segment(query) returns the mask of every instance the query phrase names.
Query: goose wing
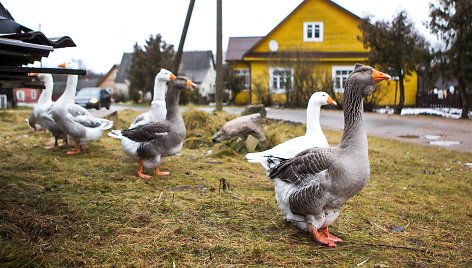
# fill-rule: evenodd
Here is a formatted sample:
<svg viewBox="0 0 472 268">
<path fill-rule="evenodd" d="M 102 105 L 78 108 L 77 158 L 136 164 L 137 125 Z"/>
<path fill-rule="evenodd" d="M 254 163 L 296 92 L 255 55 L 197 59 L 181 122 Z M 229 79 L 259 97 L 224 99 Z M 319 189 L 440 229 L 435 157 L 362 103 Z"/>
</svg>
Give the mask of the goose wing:
<svg viewBox="0 0 472 268">
<path fill-rule="evenodd" d="M 131 140 L 138 142 L 145 142 L 160 139 L 168 135 L 171 126 L 170 122 L 166 121 L 159 121 L 161 122 L 156 122 L 143 125 L 133 128 L 124 130 L 120 133 L 124 136 Z"/>
<path fill-rule="evenodd" d="M 96 118 L 92 116 L 86 115 L 78 115 L 73 117 L 73 121 L 80 124 L 80 125 L 91 128 L 95 128 L 100 127 L 103 123 L 103 122 L 100 118 Z"/>
<path fill-rule="evenodd" d="M 318 174 L 326 170 L 330 166 L 334 159 L 332 148 L 321 148 L 317 147 L 302 151 L 299 154 L 292 158 L 283 160 L 274 168 L 270 170 L 269 175 L 270 179 L 278 178 L 286 182 L 298 185 L 303 184 L 301 185 L 307 184 L 307 181 L 317 177 Z"/>
<path fill-rule="evenodd" d="M 78 116 L 83 116 L 87 115 L 88 116 L 92 116 L 89 111 L 81 106 L 75 104 L 73 105 L 68 105 L 67 108 L 67 112 L 71 115 L 75 117 Z"/>
</svg>

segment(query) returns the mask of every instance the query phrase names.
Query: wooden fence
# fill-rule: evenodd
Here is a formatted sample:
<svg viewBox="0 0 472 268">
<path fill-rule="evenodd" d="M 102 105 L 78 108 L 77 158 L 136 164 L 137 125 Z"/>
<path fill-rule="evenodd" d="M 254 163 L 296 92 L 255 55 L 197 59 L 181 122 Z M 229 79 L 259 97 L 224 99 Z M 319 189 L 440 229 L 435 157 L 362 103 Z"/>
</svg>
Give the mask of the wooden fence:
<svg viewBox="0 0 472 268">
<path fill-rule="evenodd" d="M 461 105 L 461 99 L 459 94 L 447 94 L 446 96 L 442 96 L 442 98 L 438 98 L 438 94 L 426 93 L 418 92 L 417 99 L 417 107 L 422 108 L 462 108 Z"/>
</svg>

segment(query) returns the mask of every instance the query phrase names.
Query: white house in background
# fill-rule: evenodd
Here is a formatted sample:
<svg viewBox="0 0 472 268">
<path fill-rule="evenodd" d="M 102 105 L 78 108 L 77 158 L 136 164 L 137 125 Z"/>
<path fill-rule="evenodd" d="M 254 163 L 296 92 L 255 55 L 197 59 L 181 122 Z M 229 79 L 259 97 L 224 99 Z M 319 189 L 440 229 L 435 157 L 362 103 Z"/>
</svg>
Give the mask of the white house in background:
<svg viewBox="0 0 472 268">
<path fill-rule="evenodd" d="M 212 51 L 188 51 L 183 53 L 182 58 L 179 68 L 178 74 L 188 77 L 191 80 L 198 86 L 199 92 L 204 99 L 209 102 L 215 102 L 215 95 L 216 91 L 215 87 L 216 79 L 216 75 L 215 64 L 213 56 Z"/>
</svg>

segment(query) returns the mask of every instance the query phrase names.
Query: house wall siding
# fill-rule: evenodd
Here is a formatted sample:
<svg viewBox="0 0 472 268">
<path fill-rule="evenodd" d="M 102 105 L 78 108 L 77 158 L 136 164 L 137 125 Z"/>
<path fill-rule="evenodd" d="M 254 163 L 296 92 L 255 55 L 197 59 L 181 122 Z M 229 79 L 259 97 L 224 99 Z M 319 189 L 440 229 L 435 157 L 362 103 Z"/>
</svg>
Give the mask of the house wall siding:
<svg viewBox="0 0 472 268">
<path fill-rule="evenodd" d="M 315 66 L 332 77 L 333 66 L 352 66 L 357 63 L 367 64 L 367 50 L 357 38 L 362 34 L 358 27 L 360 19 L 327 0 L 306 0 L 288 17 L 249 51 L 243 57 L 244 62 L 232 65 L 233 69 L 241 68 L 246 64 L 250 66 L 251 82 L 251 103 L 260 103 L 258 96 L 262 94 L 267 98 L 270 79 L 269 70 L 270 66 L 280 66 L 287 65 L 291 61 L 312 61 Z M 323 42 L 304 42 L 303 29 L 305 22 L 323 22 Z M 405 106 L 412 106 L 416 105 L 417 78 L 415 73 L 405 78 Z M 387 88 L 385 96 L 378 103 L 383 106 L 390 106 L 395 104 L 395 81 L 381 83 L 382 87 Z M 271 94 L 272 103 L 285 103 L 285 94 Z M 270 48 L 269 43 L 274 40 L 278 43 L 277 55 Z M 315 58 L 310 58 L 305 55 L 331 55 Z M 285 54 L 292 58 L 281 58 L 279 54 Z M 399 93 L 397 92 L 396 103 L 399 99 Z"/>
<path fill-rule="evenodd" d="M 293 50 L 310 51 L 328 51 L 332 52 L 339 51 L 354 51 L 365 52 L 368 50 L 363 47 L 363 43 L 357 40 L 357 36 L 361 34 L 360 30 L 357 27 L 359 21 L 354 17 L 334 6 L 325 0 L 308 0 L 288 18 L 274 31 L 264 38 L 262 42 L 253 49 L 254 52 L 261 52 L 270 51 L 269 44 L 271 40 L 277 41 L 279 47 L 278 51 L 289 51 Z M 303 37 L 303 32 L 304 22 L 323 22 L 324 30 L 323 42 L 304 42 Z"/>
</svg>

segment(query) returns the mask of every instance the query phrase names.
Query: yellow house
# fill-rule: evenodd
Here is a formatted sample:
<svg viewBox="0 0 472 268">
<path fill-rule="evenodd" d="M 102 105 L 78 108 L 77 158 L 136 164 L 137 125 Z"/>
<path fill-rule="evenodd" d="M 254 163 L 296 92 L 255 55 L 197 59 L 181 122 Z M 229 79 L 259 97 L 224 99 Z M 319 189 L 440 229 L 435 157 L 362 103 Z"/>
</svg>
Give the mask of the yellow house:
<svg viewBox="0 0 472 268">
<path fill-rule="evenodd" d="M 344 84 L 355 63 L 367 64 L 368 58 L 368 51 L 358 39 L 362 33 L 357 27 L 362 19 L 330 0 L 305 0 L 268 34 L 262 37 L 229 37 L 226 60 L 236 74 L 243 77 L 248 90 L 240 92 L 234 100 L 238 103 L 255 103 L 264 102 L 284 104 L 288 95 L 294 96 L 300 94 L 296 91 L 307 91 L 327 90 L 327 83 L 334 94 L 342 94 L 344 90 Z M 405 78 L 405 106 L 411 106 L 416 104 L 417 79 L 415 74 Z M 398 97 L 395 93 L 395 81 L 391 81 L 382 87 L 384 93 L 379 100 L 379 105 L 394 105 L 394 101 L 398 102 Z M 310 77 L 311 84 L 303 81 L 304 77 Z"/>
</svg>

